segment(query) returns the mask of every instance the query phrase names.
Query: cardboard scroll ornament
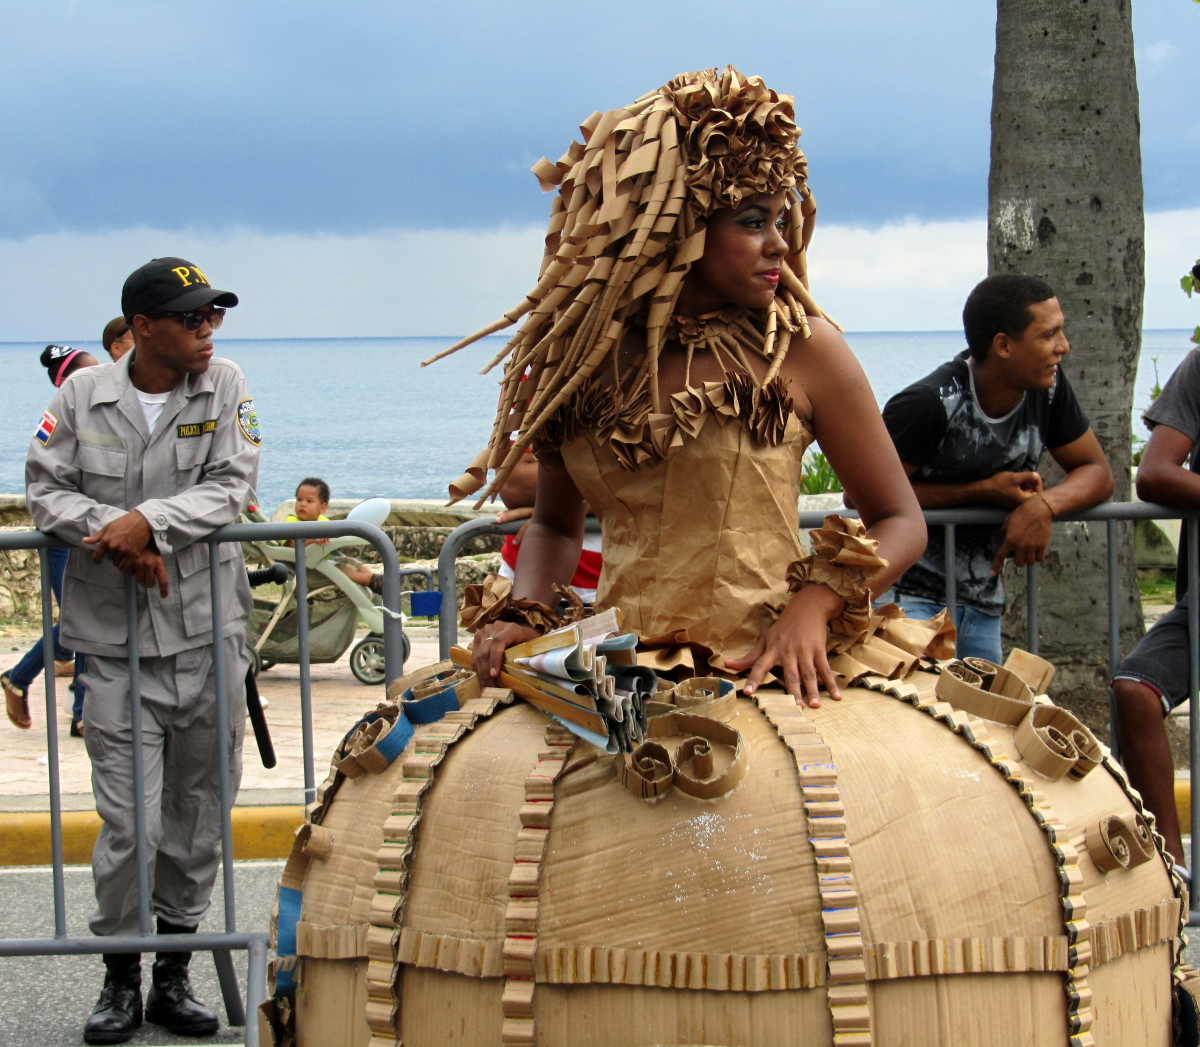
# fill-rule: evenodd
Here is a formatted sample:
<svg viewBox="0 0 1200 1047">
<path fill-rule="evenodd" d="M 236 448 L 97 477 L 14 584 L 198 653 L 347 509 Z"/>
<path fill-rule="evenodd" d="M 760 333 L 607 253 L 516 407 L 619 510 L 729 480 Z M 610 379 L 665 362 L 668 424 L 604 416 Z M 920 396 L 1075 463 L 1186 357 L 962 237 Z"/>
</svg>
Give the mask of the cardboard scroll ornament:
<svg viewBox="0 0 1200 1047">
<path fill-rule="evenodd" d="M 458 710 L 468 701 L 480 697 L 480 687 L 475 673 L 455 666 L 452 661 L 446 660 L 404 676 L 392 683 L 388 689 L 388 698 L 398 702 L 408 720 L 415 725 L 431 723 L 441 719 L 449 712 Z"/>
<path fill-rule="evenodd" d="M 1103 753 L 1092 732 L 1067 710 L 1055 707 L 1045 699 L 1039 702 L 1024 681 L 1012 670 L 978 658 L 970 658 L 944 666 L 936 687 L 937 696 L 951 705 L 979 717 L 1014 727 L 1013 742 L 1023 760 L 1041 775 L 1053 780 L 1068 775 L 1077 779 L 1086 775 L 1102 761 Z M 1022 652 L 1014 652 L 1023 666 L 1034 657 Z M 1043 674 L 1038 674 L 1038 680 L 1049 679 Z"/>
<path fill-rule="evenodd" d="M 712 677 L 693 677 L 674 686 L 674 704 L 681 711 L 722 721 L 728 721 L 736 710 L 737 695 L 734 684 L 730 681 Z"/>
<path fill-rule="evenodd" d="M 1153 835 L 1146 822 L 1139 814 L 1131 825 L 1117 815 L 1109 815 L 1101 818 L 1088 830 L 1086 840 L 1088 852 L 1094 863 L 1101 871 L 1108 872 L 1119 868 L 1132 869 L 1155 858 Z"/>
<path fill-rule="evenodd" d="M 647 740 L 632 753 L 618 757 L 618 772 L 621 781 L 630 792 L 642 799 L 656 799 L 665 795 L 673 786 L 690 796 L 708 800 L 721 798 L 735 789 L 745 776 L 748 764 L 741 735 L 738 730 L 708 716 L 676 711 L 648 720 Z M 729 764 L 720 773 L 714 774 L 714 746 L 725 747 Z M 673 753 L 660 742 L 651 739 L 678 737 L 683 739 Z"/>
</svg>

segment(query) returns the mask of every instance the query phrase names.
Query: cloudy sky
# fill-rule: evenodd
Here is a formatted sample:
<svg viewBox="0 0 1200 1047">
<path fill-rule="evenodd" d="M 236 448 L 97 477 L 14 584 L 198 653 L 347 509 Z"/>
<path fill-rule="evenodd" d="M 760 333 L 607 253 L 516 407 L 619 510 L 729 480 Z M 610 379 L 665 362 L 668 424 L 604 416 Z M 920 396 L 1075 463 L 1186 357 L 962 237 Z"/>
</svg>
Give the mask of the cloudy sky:
<svg viewBox="0 0 1200 1047">
<path fill-rule="evenodd" d="M 589 112 L 624 104 L 681 71 L 730 62 L 794 96 L 820 212 L 812 269 L 819 300 L 851 330 L 953 329 L 965 292 L 983 273 L 994 6 L 986 0 L 797 0 L 772 7 L 712 0 L 563 3 L 444 0 L 440 3 L 274 0 L 181 4 L 164 0 L 1 1 L 0 124 L 0 341 L 92 338 L 118 307 L 120 284 L 131 269 L 156 254 L 183 254 L 244 298 L 231 337 L 457 334 L 476 327 L 515 303 L 532 281 L 548 204 L 528 169 L 541 155 L 559 156 Z M 1177 278 L 1200 253 L 1200 111 L 1194 100 L 1194 56 L 1200 52 L 1200 6 L 1185 0 L 1135 0 L 1148 227 L 1147 327 L 1190 327 L 1200 311 L 1178 291 Z"/>
</svg>

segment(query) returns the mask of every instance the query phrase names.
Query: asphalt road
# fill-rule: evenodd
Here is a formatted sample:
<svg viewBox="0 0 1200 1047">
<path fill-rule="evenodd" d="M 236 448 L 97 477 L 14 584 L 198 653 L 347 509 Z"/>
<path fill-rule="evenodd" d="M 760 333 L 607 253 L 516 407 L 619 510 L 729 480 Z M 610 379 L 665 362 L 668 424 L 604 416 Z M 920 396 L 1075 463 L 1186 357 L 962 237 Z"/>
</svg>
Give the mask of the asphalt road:
<svg viewBox="0 0 1200 1047">
<path fill-rule="evenodd" d="M 82 1043 L 82 1028 L 100 990 L 104 972 L 99 957 L 48 957 L 44 958 L 0 958 L 0 1047 L 76 1047 Z M 53 930 L 51 875 L 48 868 L 0 868 L 0 937 L 52 936 Z M 192 980 L 200 999 L 217 1010 L 223 1024 L 216 1036 L 200 1040 L 176 1037 L 156 1026 L 145 1024 L 130 1042 L 134 1045 L 166 1045 L 207 1043 L 242 1044 L 243 1030 L 226 1025 L 217 976 L 209 954 L 198 953 L 191 964 Z M 237 862 L 237 913 L 239 929 L 266 929 L 283 861 Z M 87 918 L 93 905 L 90 867 L 72 866 L 66 872 L 67 928 L 70 934 L 87 934 Z M 223 895 L 219 879 L 210 913 L 201 929 L 220 930 L 223 917 Z M 1196 929 L 1186 954 L 1189 961 L 1200 967 L 1200 929 Z M 233 954 L 243 989 L 245 980 L 245 954 Z M 150 956 L 144 960 L 144 987 L 148 984 Z"/>
<path fill-rule="evenodd" d="M 0 958 L 0 1047 L 76 1047 L 82 1043 L 82 1027 L 96 1000 L 103 982 L 103 965 L 99 956 Z M 53 936 L 53 896 L 49 868 L 0 868 L 0 937 Z M 244 1030 L 227 1026 L 217 975 L 209 953 L 197 953 L 191 964 L 191 979 L 200 999 L 218 1011 L 223 1025 L 215 1037 L 202 1039 L 176 1037 L 157 1026 L 145 1024 L 129 1043 L 136 1045 L 163 1045 L 209 1043 L 242 1044 Z M 237 916 L 239 930 L 266 930 L 283 861 L 237 862 Z M 73 866 L 66 869 L 67 932 L 73 935 L 88 935 L 87 919 L 94 906 L 90 866 Z M 219 878 L 210 912 L 201 930 L 223 930 L 224 896 Z M 241 986 L 245 992 L 245 952 L 233 954 Z M 149 985 L 150 954 L 143 959 L 143 994 Z"/>
</svg>

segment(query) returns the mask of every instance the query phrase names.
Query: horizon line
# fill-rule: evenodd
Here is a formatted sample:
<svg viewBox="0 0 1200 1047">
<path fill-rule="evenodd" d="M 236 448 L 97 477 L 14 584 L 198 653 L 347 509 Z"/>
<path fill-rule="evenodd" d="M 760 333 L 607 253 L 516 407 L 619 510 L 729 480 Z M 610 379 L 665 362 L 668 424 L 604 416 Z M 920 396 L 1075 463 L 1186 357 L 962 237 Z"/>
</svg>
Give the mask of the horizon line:
<svg viewBox="0 0 1200 1047">
<path fill-rule="evenodd" d="M 220 338 L 214 341 L 221 343 L 256 342 L 310 342 L 333 341 L 392 341 L 409 339 L 436 340 L 460 340 L 464 335 L 392 335 L 346 336 L 305 336 L 291 337 L 287 336 Z M 960 328 L 950 329 L 873 330 L 846 330 L 845 335 L 885 334 L 892 335 L 942 335 L 949 334 L 964 335 Z M 99 340 L 90 338 L 65 338 L 58 341 L 45 341 L 41 339 L 0 340 L 0 347 L 72 343 L 100 345 Z M 1141 333 L 1181 333 L 1191 335 L 1194 328 L 1149 328 L 1143 327 Z M 498 333 L 485 336 L 478 341 L 506 338 L 503 334 Z"/>
</svg>

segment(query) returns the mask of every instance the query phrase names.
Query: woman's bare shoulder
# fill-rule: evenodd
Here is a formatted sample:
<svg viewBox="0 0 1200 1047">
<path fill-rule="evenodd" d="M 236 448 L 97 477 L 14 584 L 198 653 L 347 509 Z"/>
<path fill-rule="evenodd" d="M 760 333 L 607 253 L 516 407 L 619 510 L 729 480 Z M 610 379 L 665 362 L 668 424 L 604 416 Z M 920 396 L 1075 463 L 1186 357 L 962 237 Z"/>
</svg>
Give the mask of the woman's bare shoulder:
<svg viewBox="0 0 1200 1047">
<path fill-rule="evenodd" d="M 799 333 L 793 336 L 782 370 L 785 374 L 803 383 L 806 389 L 813 390 L 829 384 L 842 384 L 849 378 L 865 378 L 856 357 L 839 329 L 823 318 L 809 316 L 808 321 L 810 333 L 808 338 Z"/>
</svg>

